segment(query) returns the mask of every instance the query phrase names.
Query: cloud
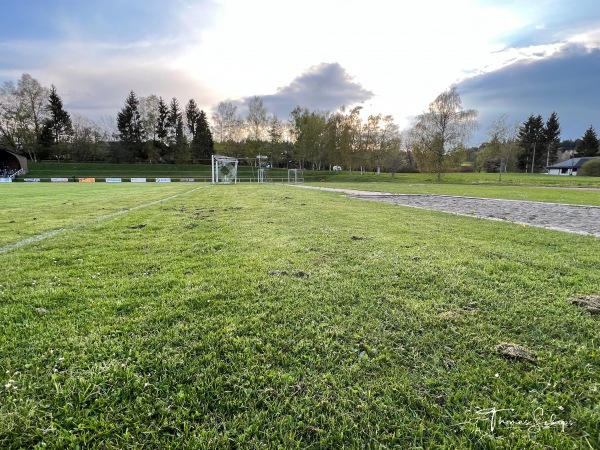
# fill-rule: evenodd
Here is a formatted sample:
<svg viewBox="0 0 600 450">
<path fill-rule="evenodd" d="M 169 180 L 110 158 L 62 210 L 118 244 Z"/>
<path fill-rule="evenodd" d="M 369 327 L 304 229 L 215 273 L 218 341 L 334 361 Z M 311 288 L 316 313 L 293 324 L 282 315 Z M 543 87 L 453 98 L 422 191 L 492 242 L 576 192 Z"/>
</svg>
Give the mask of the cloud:
<svg viewBox="0 0 600 450">
<path fill-rule="evenodd" d="M 477 76 L 461 82 L 457 86 L 465 107 L 479 110 L 481 128 L 477 136 L 480 141 L 485 140 L 487 125 L 505 113 L 511 121 L 523 122 L 531 115 L 541 114 L 545 120 L 554 110 L 559 115 L 563 139 L 573 139 L 581 137 L 590 124 L 600 128 L 600 111 L 596 102 L 600 95 L 600 86 L 597 82 L 597 75 L 600 71 L 600 50 L 577 44 L 568 44 L 548 57 L 541 59 L 522 60 L 498 70 Z"/>
<path fill-rule="evenodd" d="M 194 98 L 201 109 L 208 110 L 211 105 L 218 101 L 210 89 L 184 71 L 170 68 L 156 68 L 149 70 L 142 66 L 136 68 L 128 66 L 119 70 L 112 68 L 108 70 L 91 70 L 79 69 L 75 74 L 72 70 L 63 72 L 58 71 L 53 74 L 54 83 L 65 102 L 65 107 L 71 112 L 81 114 L 94 119 L 104 115 L 115 116 L 122 107 L 129 92 L 133 90 L 138 97 L 145 97 L 153 94 L 162 97 L 168 104 L 172 97 L 178 98 L 180 104 L 183 108 L 190 98 Z"/>
<path fill-rule="evenodd" d="M 27 7 L 19 6 L 14 11 L 22 30 L 13 36 L 0 30 L 0 81 L 19 79 L 22 73 L 29 73 L 45 86 L 55 85 L 69 112 L 83 114 L 93 119 L 105 114 L 116 115 L 131 89 L 139 96 L 155 94 L 166 98 L 177 97 L 183 106 L 193 96 L 201 108 L 206 109 L 216 101 L 212 93 L 193 72 L 187 71 L 177 63 L 185 58 L 190 48 L 199 45 L 206 30 L 212 26 L 219 8 L 213 0 L 174 0 L 167 2 L 156 0 L 108 0 L 98 3 L 73 0 L 57 0 L 51 4 L 39 7 L 27 22 Z"/>
<path fill-rule="evenodd" d="M 349 106 L 369 100 L 374 96 L 373 92 L 367 90 L 353 79 L 339 63 L 322 63 L 310 68 L 292 81 L 289 85 L 278 89 L 275 94 L 261 96 L 265 106 L 270 113 L 274 113 L 281 117 L 287 117 L 296 106 L 306 107 L 310 110 L 316 110 L 333 111 L 338 109 L 342 106 Z"/>
</svg>

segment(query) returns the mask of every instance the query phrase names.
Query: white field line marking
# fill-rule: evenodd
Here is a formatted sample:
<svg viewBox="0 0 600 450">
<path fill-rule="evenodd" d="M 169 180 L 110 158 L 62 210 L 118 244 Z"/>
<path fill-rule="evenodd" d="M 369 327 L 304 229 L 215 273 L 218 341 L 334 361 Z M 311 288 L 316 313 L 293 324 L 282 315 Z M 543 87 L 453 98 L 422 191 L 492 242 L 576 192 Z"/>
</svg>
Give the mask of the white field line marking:
<svg viewBox="0 0 600 450">
<path fill-rule="evenodd" d="M 206 187 L 205 185 L 182 193 L 173 195 L 163 199 L 157 200 L 144 204 L 125 209 L 97 217 L 85 222 L 68 227 L 49 231 L 23 240 L 0 248 L 0 255 L 16 249 L 54 236 L 58 234 L 84 227 L 90 224 L 98 222 L 117 216 L 140 209 L 171 200 L 178 197 L 189 194 L 193 192 Z"/>
</svg>

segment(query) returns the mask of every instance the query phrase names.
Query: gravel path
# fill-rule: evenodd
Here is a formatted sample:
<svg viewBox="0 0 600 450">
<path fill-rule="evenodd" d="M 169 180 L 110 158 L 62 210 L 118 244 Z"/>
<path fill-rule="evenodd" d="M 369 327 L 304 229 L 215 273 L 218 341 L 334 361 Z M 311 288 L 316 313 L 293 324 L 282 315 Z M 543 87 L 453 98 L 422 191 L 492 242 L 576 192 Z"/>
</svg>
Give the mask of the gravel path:
<svg viewBox="0 0 600 450">
<path fill-rule="evenodd" d="M 600 238 L 600 207 L 524 201 L 441 195 L 417 194 L 395 194 L 343 189 L 326 188 L 307 186 L 297 186 L 302 187 L 345 193 L 351 197 L 373 201 L 387 202 L 393 204 L 424 209 L 441 211 L 461 215 L 515 223 L 579 234 L 590 235 Z"/>
</svg>

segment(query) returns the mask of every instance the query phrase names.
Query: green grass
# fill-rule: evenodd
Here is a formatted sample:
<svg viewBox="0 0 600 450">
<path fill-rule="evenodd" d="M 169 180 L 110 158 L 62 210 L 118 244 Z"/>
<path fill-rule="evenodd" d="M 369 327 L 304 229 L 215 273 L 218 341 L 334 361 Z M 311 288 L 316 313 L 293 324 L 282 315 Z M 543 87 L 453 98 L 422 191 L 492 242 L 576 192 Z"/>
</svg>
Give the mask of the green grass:
<svg viewBox="0 0 600 450">
<path fill-rule="evenodd" d="M 1 186 L 2 206 L 0 221 L 0 247 L 5 244 L 21 241 L 53 230 L 78 226 L 88 223 L 96 218 L 162 199 L 174 195 L 181 194 L 206 185 L 200 184 L 179 183 L 170 185 L 150 183 L 144 184 L 112 184 L 108 186 L 101 184 L 30 184 L 24 185 L 12 183 Z"/>
<path fill-rule="evenodd" d="M 337 194 L 273 185 L 211 186 L 95 223 L 93 216 L 182 193 L 194 185 L 143 186 L 132 192 L 104 185 L 64 185 L 46 197 L 20 184 L 10 186 L 16 215 L 28 216 L 37 208 L 57 211 L 40 213 L 41 229 L 50 229 L 76 193 L 86 225 L 0 255 L 0 447 L 188 448 L 598 448 L 600 444 L 600 329 L 597 319 L 565 300 L 573 295 L 599 293 L 598 239 L 588 237 L 345 198 Z M 494 351 L 500 342 L 515 342 L 537 352 L 537 364 L 504 359 Z M 489 410 L 500 409 L 492 432 Z"/>
</svg>

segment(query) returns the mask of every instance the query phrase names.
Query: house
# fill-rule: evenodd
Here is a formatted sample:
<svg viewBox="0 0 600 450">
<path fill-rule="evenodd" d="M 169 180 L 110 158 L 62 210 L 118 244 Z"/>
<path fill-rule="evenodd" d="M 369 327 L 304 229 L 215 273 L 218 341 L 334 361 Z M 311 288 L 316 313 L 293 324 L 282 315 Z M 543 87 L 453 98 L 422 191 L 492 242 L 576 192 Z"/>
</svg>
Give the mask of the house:
<svg viewBox="0 0 600 450">
<path fill-rule="evenodd" d="M 575 157 L 547 167 L 547 173 L 553 175 L 577 175 L 578 169 L 582 167 L 586 163 L 591 160 L 598 158 L 599 157 Z"/>
</svg>

